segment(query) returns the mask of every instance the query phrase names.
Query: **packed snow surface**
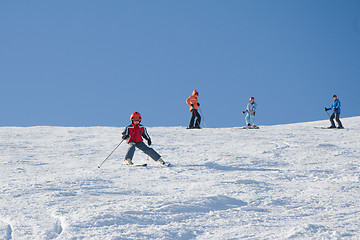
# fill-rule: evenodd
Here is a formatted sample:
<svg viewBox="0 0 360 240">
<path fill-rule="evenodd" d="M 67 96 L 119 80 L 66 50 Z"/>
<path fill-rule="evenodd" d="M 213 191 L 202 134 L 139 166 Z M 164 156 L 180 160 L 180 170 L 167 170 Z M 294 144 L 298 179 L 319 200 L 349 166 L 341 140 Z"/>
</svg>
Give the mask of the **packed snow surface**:
<svg viewBox="0 0 360 240">
<path fill-rule="evenodd" d="M 329 121 L 324 121 L 274 126 L 263 126 L 258 130 L 248 130 L 232 128 L 212 128 L 197 130 L 187 130 L 183 127 L 159 127 L 147 128 L 153 142 L 153 148 L 161 154 L 164 160 L 172 163 L 171 167 L 160 166 L 138 150 L 135 154 L 134 163 L 148 163 L 148 167 L 136 167 L 124 166 L 122 162 L 127 148 L 125 143 L 121 145 L 101 168 L 97 167 L 120 142 L 123 128 L 109 127 L 0 127 L 0 172 L 0 239 L 208 239 L 360 239 L 360 189 L 359 185 L 360 135 L 360 117 L 342 119 L 345 129 L 320 129 L 329 125 Z"/>
</svg>

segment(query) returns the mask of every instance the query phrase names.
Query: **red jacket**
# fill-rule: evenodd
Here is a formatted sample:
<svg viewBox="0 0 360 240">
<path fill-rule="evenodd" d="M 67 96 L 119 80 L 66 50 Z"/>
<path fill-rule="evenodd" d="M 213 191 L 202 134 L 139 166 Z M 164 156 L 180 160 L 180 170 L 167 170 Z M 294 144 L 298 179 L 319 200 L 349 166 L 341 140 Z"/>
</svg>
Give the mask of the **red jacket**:
<svg viewBox="0 0 360 240">
<path fill-rule="evenodd" d="M 132 142 L 136 143 L 144 141 L 143 140 L 143 138 L 147 140 L 151 139 L 150 138 L 145 127 L 140 124 L 137 125 L 133 124 L 128 125 L 122 134 L 123 135 L 128 136 L 129 138 L 127 142 L 129 143 Z"/>
</svg>

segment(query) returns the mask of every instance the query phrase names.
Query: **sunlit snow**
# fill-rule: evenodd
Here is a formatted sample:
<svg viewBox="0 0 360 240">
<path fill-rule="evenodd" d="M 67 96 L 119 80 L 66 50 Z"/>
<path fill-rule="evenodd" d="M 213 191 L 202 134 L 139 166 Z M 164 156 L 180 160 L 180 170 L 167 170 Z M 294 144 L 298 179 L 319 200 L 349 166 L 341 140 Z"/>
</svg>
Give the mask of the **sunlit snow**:
<svg viewBox="0 0 360 240">
<path fill-rule="evenodd" d="M 121 145 L 101 168 L 96 168 L 121 140 L 123 128 L 109 127 L 0 127 L 0 182 L 0 239 L 199 239 L 357 239 L 360 235 L 360 174 L 360 117 L 342 119 L 345 129 L 320 129 L 329 125 L 329 121 L 324 121 L 273 126 L 260 126 L 260 130 L 247 130 L 231 128 L 210 128 L 199 130 L 187 130 L 183 127 L 158 127 L 148 128 L 155 150 L 161 154 L 164 160 L 172 163 L 171 167 L 160 166 L 138 150 L 135 154 L 134 163 L 148 163 L 148 167 L 135 167 L 123 166 L 122 161 L 127 148 L 126 144 Z"/>
</svg>

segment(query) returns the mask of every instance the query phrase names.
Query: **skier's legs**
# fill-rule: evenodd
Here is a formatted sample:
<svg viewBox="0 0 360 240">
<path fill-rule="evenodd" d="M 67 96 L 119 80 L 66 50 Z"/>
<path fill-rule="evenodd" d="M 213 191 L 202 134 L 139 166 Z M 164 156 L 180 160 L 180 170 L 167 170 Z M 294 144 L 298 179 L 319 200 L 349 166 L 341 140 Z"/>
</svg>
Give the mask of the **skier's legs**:
<svg viewBox="0 0 360 240">
<path fill-rule="evenodd" d="M 161 157 L 154 149 L 147 146 L 146 146 L 144 142 L 138 142 L 140 143 L 136 143 L 136 147 L 143 151 L 143 152 L 149 156 L 155 161 L 159 160 Z"/>
<path fill-rule="evenodd" d="M 335 113 L 332 113 L 329 120 L 330 120 L 331 123 L 331 127 L 335 127 L 334 119 L 335 117 Z"/>
<path fill-rule="evenodd" d="M 201 116 L 197 110 L 195 110 L 196 114 L 196 119 L 197 117 L 195 124 L 195 128 L 200 128 L 201 118 Z"/>
<path fill-rule="evenodd" d="M 196 115 L 196 111 L 197 110 L 193 109 L 191 111 L 192 114 L 189 125 L 189 128 L 194 128 L 194 123 Z"/>
<path fill-rule="evenodd" d="M 133 143 L 129 143 L 129 147 L 127 152 L 125 156 L 125 159 L 129 159 L 132 160 L 134 155 L 135 149 L 135 144 Z"/>
<path fill-rule="evenodd" d="M 341 122 L 339 118 L 340 114 L 341 113 L 335 113 L 335 119 L 338 125 L 338 127 L 342 128 L 343 127 Z"/>
<path fill-rule="evenodd" d="M 250 115 L 248 112 L 245 117 L 245 119 L 246 125 L 252 124 L 251 123 L 250 119 Z"/>
<path fill-rule="evenodd" d="M 252 126 L 256 126 L 255 117 L 255 115 L 251 114 L 250 117 L 250 122 Z"/>
</svg>

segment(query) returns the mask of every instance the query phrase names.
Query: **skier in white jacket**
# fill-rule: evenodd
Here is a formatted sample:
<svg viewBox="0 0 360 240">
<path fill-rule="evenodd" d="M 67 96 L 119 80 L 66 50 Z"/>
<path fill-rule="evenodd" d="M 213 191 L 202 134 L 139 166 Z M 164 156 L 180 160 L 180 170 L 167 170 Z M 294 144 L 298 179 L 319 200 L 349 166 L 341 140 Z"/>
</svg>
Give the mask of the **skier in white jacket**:
<svg viewBox="0 0 360 240">
<path fill-rule="evenodd" d="M 247 113 L 246 114 L 245 118 L 246 124 L 249 127 L 256 127 L 255 116 L 257 105 L 254 100 L 255 100 L 254 97 L 251 97 L 250 100 L 250 102 L 248 103 L 246 108 L 244 112 L 243 110 L 243 114 Z"/>
</svg>

